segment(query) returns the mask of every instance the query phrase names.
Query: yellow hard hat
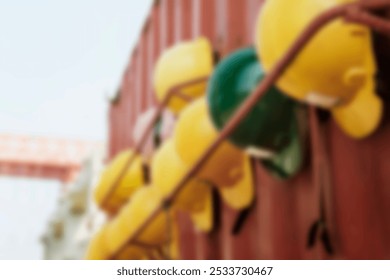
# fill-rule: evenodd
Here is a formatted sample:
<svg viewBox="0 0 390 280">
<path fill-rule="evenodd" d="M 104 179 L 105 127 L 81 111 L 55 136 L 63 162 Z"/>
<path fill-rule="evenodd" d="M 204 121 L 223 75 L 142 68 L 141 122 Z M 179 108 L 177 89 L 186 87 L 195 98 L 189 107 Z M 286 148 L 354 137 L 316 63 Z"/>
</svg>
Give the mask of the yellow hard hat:
<svg viewBox="0 0 390 280">
<path fill-rule="evenodd" d="M 252 203 L 254 199 L 255 194 L 254 185 L 254 176 L 251 164 L 250 156 L 246 156 L 244 162 L 244 170 L 242 178 L 234 185 L 229 187 L 223 188 L 219 188 L 219 191 L 223 199 L 228 205 L 234 209 L 240 210 L 249 207 Z"/>
<path fill-rule="evenodd" d="M 106 238 L 107 246 L 110 256 L 118 260 L 140 260 L 147 259 L 148 253 L 149 255 L 149 250 L 138 246 L 133 244 L 126 244 L 125 236 L 121 231 L 120 233 L 120 228 L 116 226 L 115 220 L 113 220 L 107 225 L 107 229 Z"/>
<path fill-rule="evenodd" d="M 191 219 L 196 229 L 202 232 L 208 232 L 212 230 L 214 223 L 214 207 L 212 190 L 210 187 L 207 192 L 207 194 L 205 198 L 205 202 L 204 206 L 202 210 L 194 213 L 191 213 Z"/>
<path fill-rule="evenodd" d="M 86 259 L 91 260 L 106 260 L 112 257 L 116 252 L 110 250 L 108 242 L 112 236 L 108 235 L 111 224 L 107 223 L 102 226 L 102 227 L 97 233 L 91 240 L 89 246 L 87 250 Z M 122 260 L 133 259 L 135 260 L 146 259 L 147 255 L 145 250 L 141 248 L 134 245 L 129 245 L 120 253 L 115 255 L 115 259 Z"/>
<path fill-rule="evenodd" d="M 136 245 L 129 245 L 123 249 L 115 258 L 117 260 L 144 260 L 148 259 L 149 251 L 148 253 L 149 250 Z"/>
<path fill-rule="evenodd" d="M 163 100 L 170 90 L 174 87 L 184 83 L 208 76 L 211 74 L 213 67 L 213 51 L 210 43 L 206 38 L 202 37 L 195 40 L 180 43 L 165 51 L 160 57 L 155 67 L 154 78 L 154 87 L 159 101 Z M 206 87 L 206 81 L 198 84 L 187 87 L 181 91 L 184 94 L 191 97 L 197 97 L 204 94 Z M 174 96 L 168 106 L 174 113 L 178 113 L 186 104 L 186 101 Z"/>
<path fill-rule="evenodd" d="M 174 141 L 176 149 L 183 162 L 189 166 L 194 165 L 206 150 L 218 136 L 218 132 L 213 125 L 209 116 L 206 100 L 202 97 L 195 101 L 182 112 L 175 128 L 174 135 Z M 244 157 L 244 153 L 227 141 L 224 141 L 217 149 L 198 173 L 198 177 L 209 181 L 220 187 L 225 186 L 230 186 L 237 182 L 241 177 Z"/>
<path fill-rule="evenodd" d="M 117 211 L 129 198 L 136 190 L 144 184 L 143 164 L 141 156 L 136 156 L 131 165 L 126 171 L 125 175 L 116 187 L 113 193 L 108 198 L 108 199 L 104 205 L 103 204 L 109 194 L 114 186 L 125 166 L 129 158 L 133 156 L 133 150 L 127 150 L 117 155 L 114 159 L 107 167 L 101 176 L 100 181 L 94 192 L 94 195 L 96 203 L 105 210 L 112 213 Z"/>
<path fill-rule="evenodd" d="M 151 177 L 153 186 L 156 187 L 163 197 L 169 196 L 174 190 L 174 188 L 184 176 L 189 169 L 181 160 L 177 153 L 172 139 L 167 139 L 156 153 L 153 159 L 151 167 Z M 210 187 L 208 184 L 197 179 L 193 179 L 185 185 L 173 202 L 173 206 L 181 210 L 193 212 L 199 212 L 204 208 L 206 196 Z"/>
<path fill-rule="evenodd" d="M 151 214 L 161 205 L 162 199 L 156 189 L 150 186 L 146 186 L 138 190 L 133 197 L 121 210 L 112 222 L 112 224 L 108 230 L 109 240 L 108 244 L 110 251 L 114 252 L 126 244 L 129 240 Z M 172 215 L 171 213 L 167 214 L 161 211 L 137 238 L 137 242 L 138 242 L 152 246 L 158 246 L 166 242 L 168 238 L 167 219 L 167 215 Z"/>
<path fill-rule="evenodd" d="M 331 22 L 318 32 L 303 49 L 277 82 L 277 86 L 287 94 L 296 99 L 328 109 L 339 108 L 351 104 L 355 98 L 368 84 L 372 84 L 376 70 L 374 59 L 370 30 L 362 25 L 347 23 L 340 18 Z M 283 0 L 271 0 L 266 2 L 262 9 L 257 23 L 256 38 L 256 45 L 259 56 L 266 70 L 270 70 L 286 52 L 295 40 L 315 17 L 333 6 L 354 1 L 355 0 L 299 0 L 295 1 Z M 351 137 L 367 135 L 378 125 L 379 118 L 371 116 L 359 110 L 370 111 L 376 116 L 381 115 L 381 106 L 378 106 L 379 101 L 372 88 L 369 97 L 373 101 L 363 106 L 350 105 L 355 109 L 342 110 L 344 114 L 338 113 L 338 122 Z M 362 121 L 361 127 L 357 122 L 353 123 L 347 120 L 353 119 L 356 114 L 357 109 Z"/>
<path fill-rule="evenodd" d="M 105 260 L 109 258 L 110 254 L 109 250 L 107 246 L 107 241 L 106 237 L 107 233 L 107 224 L 105 224 L 92 238 L 89 243 L 86 254 L 85 259 L 90 260 Z"/>
<path fill-rule="evenodd" d="M 373 133 L 379 125 L 383 114 L 383 102 L 374 92 L 374 86 L 373 81 L 368 82 L 351 102 L 345 106 L 340 106 L 333 109 L 332 114 L 336 122 L 345 133 L 355 138 L 363 138 Z"/>
</svg>

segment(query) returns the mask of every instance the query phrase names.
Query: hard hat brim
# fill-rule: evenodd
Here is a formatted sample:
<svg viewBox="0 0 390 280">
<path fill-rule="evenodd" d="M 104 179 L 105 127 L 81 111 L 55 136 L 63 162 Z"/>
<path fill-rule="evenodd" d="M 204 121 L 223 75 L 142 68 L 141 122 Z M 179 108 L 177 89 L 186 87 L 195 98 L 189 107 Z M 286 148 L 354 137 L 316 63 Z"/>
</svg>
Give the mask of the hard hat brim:
<svg viewBox="0 0 390 280">
<path fill-rule="evenodd" d="M 383 101 L 377 96 L 369 92 L 362 92 L 353 100 L 347 105 L 333 109 L 332 114 L 336 123 L 346 134 L 353 138 L 360 139 L 364 138 L 372 134 L 378 127 L 381 121 L 383 113 Z"/>
<path fill-rule="evenodd" d="M 247 156 L 244 161 L 243 175 L 240 181 L 239 181 L 234 185 L 230 187 L 223 188 L 219 188 L 220 193 L 224 201 L 232 208 L 238 210 L 244 209 L 248 207 L 252 204 L 255 195 L 254 184 L 254 176 L 250 158 L 251 157 Z"/>
<path fill-rule="evenodd" d="M 213 196 L 212 189 L 210 188 L 206 197 L 206 202 L 204 208 L 200 211 L 191 214 L 191 219 L 196 229 L 202 232 L 209 232 L 212 230 L 214 223 L 214 209 Z"/>
</svg>

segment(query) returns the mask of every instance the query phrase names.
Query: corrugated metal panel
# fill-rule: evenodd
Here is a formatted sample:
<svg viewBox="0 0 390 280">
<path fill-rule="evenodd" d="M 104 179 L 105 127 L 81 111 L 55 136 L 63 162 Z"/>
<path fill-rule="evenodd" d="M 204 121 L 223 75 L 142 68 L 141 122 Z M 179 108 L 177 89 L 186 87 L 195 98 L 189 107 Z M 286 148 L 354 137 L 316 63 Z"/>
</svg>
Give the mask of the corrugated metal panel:
<svg viewBox="0 0 390 280">
<path fill-rule="evenodd" d="M 122 123 L 121 128 L 121 133 L 123 138 L 123 142 L 121 144 L 121 149 L 123 149 L 130 144 L 132 144 L 128 134 L 130 134 L 129 130 L 126 130 L 125 127 L 127 123 L 131 122 L 131 111 L 128 105 L 128 101 L 130 100 L 131 96 L 128 94 L 132 91 L 130 91 L 131 79 L 132 75 L 131 74 L 131 69 L 128 68 L 125 73 L 123 77 L 123 81 L 121 91 L 122 95 L 121 97 L 122 99 L 120 103 L 122 104 L 123 108 L 121 123 Z"/>
<path fill-rule="evenodd" d="M 386 120 L 380 130 L 373 136 L 366 140 L 360 141 L 353 141 L 346 137 L 332 122 L 327 128 L 329 132 L 328 145 L 328 150 L 330 154 L 333 179 L 333 187 L 330 192 L 333 214 L 333 230 L 341 252 L 348 257 L 357 259 L 366 258 L 390 258 L 390 175 L 390 167 L 389 163 L 390 155 L 389 141 L 390 137 L 390 129 L 389 114 L 387 113 Z"/>
<path fill-rule="evenodd" d="M 247 1 L 239 2 L 232 0 L 225 1 L 219 0 L 217 2 L 218 6 L 217 10 L 219 26 L 218 25 L 221 47 L 221 55 L 224 56 L 245 44 L 245 22 L 246 12 L 245 8 L 248 2 Z M 236 212 L 224 206 L 222 213 L 221 235 L 223 239 L 223 246 L 221 246 L 223 259 L 256 259 L 258 250 L 250 250 L 251 246 L 248 245 L 248 241 L 252 241 L 250 244 L 257 244 L 256 235 L 254 235 L 255 239 L 252 239 L 252 234 L 256 233 L 255 227 L 251 228 L 247 228 L 238 235 L 234 236 L 231 233 L 237 214 Z M 222 13 L 219 12 L 221 9 Z"/>
<path fill-rule="evenodd" d="M 323 148 L 326 156 L 326 166 L 329 170 L 325 190 L 325 206 L 331 238 L 336 253 L 332 256 L 327 255 L 319 244 L 312 250 L 307 249 L 307 237 L 309 229 L 319 216 L 320 209 L 319 194 L 319 169 L 315 167 L 321 155 L 317 149 L 321 142 L 309 142 L 309 151 L 307 165 L 301 174 L 292 180 L 281 182 L 272 177 L 255 161 L 257 201 L 239 235 L 232 235 L 231 230 L 238 213 L 222 205 L 220 227 L 212 233 L 207 235 L 195 232 L 188 217 L 183 214 L 179 216 L 180 236 L 185 245 L 181 246 L 181 258 L 188 259 L 315 259 L 329 258 L 366 259 L 390 259 L 390 150 L 388 143 L 390 136 L 390 121 L 387 113 L 383 125 L 378 133 L 366 140 L 356 141 L 345 136 L 335 125 L 331 119 L 321 122 L 320 129 L 325 136 Z M 186 0 L 161 0 L 155 2 L 138 44 L 132 56 L 121 87 L 122 93 L 118 104 L 113 104 L 110 109 L 110 156 L 134 144 L 130 133 L 138 115 L 147 108 L 155 104 L 152 87 L 152 77 L 153 65 L 162 51 L 176 42 L 204 35 L 211 40 L 215 49 L 223 57 L 235 49 L 252 44 L 255 21 L 263 1 L 259 0 Z"/>
</svg>

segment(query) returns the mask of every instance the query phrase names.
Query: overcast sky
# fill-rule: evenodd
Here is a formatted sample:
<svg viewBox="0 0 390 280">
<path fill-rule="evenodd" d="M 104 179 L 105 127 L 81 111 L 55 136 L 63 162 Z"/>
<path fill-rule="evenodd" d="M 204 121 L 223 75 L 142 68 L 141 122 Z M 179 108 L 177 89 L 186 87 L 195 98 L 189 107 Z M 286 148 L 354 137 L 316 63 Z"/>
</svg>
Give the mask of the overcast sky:
<svg viewBox="0 0 390 280">
<path fill-rule="evenodd" d="M 148 0 L 71 0 L 63 1 L 41 0 L 0 0 L 0 133 L 52 136 L 90 140 L 106 140 L 107 108 L 106 95 L 113 93 L 117 87 L 152 1 Z M 58 196 L 59 183 L 5 178 L 0 178 L 0 259 L 14 258 L 41 259 L 41 245 L 38 240 Z"/>
</svg>

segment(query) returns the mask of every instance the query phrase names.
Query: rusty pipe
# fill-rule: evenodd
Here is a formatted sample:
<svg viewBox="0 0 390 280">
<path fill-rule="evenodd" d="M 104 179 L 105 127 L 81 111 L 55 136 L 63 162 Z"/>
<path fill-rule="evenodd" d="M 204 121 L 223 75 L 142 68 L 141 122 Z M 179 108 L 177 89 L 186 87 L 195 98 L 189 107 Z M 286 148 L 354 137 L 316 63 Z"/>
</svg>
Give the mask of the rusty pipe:
<svg viewBox="0 0 390 280">
<path fill-rule="evenodd" d="M 178 85 L 172 88 L 164 98 L 158 105 L 156 110 L 150 122 L 147 126 L 144 132 L 141 137 L 140 141 L 136 144 L 134 148 L 134 152 L 126 162 L 123 168 L 114 182 L 108 193 L 102 203 L 102 207 L 104 207 L 109 199 L 113 194 L 118 186 L 120 181 L 122 180 L 127 170 L 135 160 L 136 155 L 140 153 L 146 143 L 147 139 L 152 131 L 155 124 L 162 114 L 172 97 L 176 96 L 188 102 L 192 100 L 190 97 L 182 93 L 181 94 L 181 90 L 189 86 L 195 85 L 208 80 L 208 77 L 202 77 Z"/>
<path fill-rule="evenodd" d="M 374 15 L 366 11 L 362 10 L 359 9 L 359 10 L 352 11 L 345 16 L 346 21 L 349 22 L 357 23 L 362 24 L 369 26 L 375 31 L 382 33 L 385 35 L 390 36 L 390 21 Z"/>
</svg>

